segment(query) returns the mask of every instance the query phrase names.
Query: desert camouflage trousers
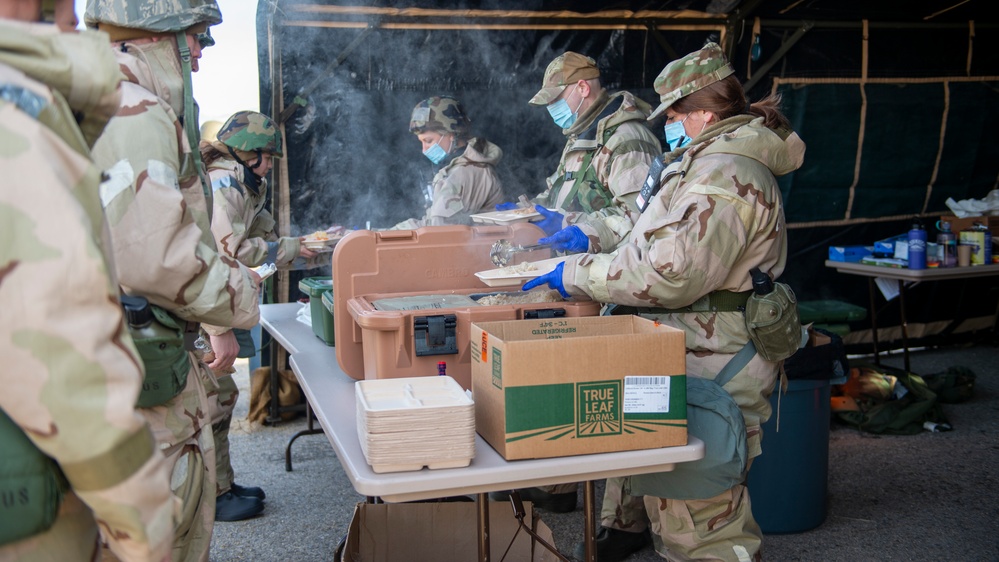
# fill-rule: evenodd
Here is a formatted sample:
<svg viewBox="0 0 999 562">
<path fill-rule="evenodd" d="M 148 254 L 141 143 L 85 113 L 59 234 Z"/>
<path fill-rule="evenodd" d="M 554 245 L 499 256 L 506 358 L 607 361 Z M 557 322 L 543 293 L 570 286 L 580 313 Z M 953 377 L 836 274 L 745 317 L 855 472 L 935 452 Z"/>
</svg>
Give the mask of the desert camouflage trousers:
<svg viewBox="0 0 999 562">
<path fill-rule="evenodd" d="M 641 532 L 649 527 L 656 552 L 668 560 L 676 562 L 699 560 L 719 560 L 735 562 L 759 562 L 763 534 L 752 515 L 749 491 L 743 483 L 714 497 L 702 500 L 674 500 L 652 496 L 636 497 L 628 494 L 628 478 L 607 479 L 601 514 L 601 526 L 632 532 Z"/>
<path fill-rule="evenodd" d="M 229 491 L 234 479 L 234 473 L 231 463 L 229 443 L 229 432 L 233 411 L 237 401 L 239 393 L 238 387 L 231 374 L 217 377 L 218 388 L 209 390 L 208 395 L 211 411 L 212 432 L 214 436 L 216 457 L 216 484 L 215 495 L 219 496 Z"/>
<path fill-rule="evenodd" d="M 188 375 L 187 386 L 178 396 L 161 406 L 140 410 L 149 423 L 159 446 L 171 468 L 171 488 L 182 503 L 171 556 L 174 562 L 208 561 L 215 516 L 215 444 L 209 416 L 211 409 L 207 391 L 217 388 L 214 377 L 203 363 L 195 362 Z"/>
</svg>

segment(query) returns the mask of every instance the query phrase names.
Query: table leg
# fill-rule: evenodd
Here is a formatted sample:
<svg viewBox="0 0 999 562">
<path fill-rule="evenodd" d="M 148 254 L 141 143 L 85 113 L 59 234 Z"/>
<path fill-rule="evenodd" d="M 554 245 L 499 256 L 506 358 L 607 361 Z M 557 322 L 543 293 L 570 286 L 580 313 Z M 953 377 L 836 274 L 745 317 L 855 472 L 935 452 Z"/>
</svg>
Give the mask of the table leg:
<svg viewBox="0 0 999 562">
<path fill-rule="evenodd" d="M 278 343 L 268 336 L 269 342 L 266 347 L 270 350 L 268 351 L 270 371 L 269 375 L 270 393 L 269 415 L 266 421 L 270 424 L 275 425 L 281 421 L 280 413 L 279 390 L 279 378 L 280 374 L 278 370 Z"/>
<path fill-rule="evenodd" d="M 306 399 L 306 414 L 308 422 L 308 429 L 300 431 L 293 435 L 290 439 L 286 447 L 286 471 L 292 472 L 291 450 L 292 444 L 300 437 L 306 435 L 320 434 L 325 431 L 321 428 L 314 428 L 314 422 L 315 418 L 310 405 Z"/>
<path fill-rule="evenodd" d="M 904 362 L 904 366 L 906 373 L 910 372 L 910 365 L 909 348 L 907 327 L 906 304 L 906 287 L 904 282 L 899 280 L 900 315 Z"/>
<path fill-rule="evenodd" d="M 478 560 L 481 562 L 489 562 L 490 558 L 489 519 L 489 502 L 487 493 L 477 493 L 478 531 Z"/>
<path fill-rule="evenodd" d="M 584 502 L 584 539 L 585 551 L 584 562 L 596 562 L 596 555 L 595 532 L 596 522 L 594 500 L 594 482 L 589 480 L 584 483 L 583 504 Z"/>
<path fill-rule="evenodd" d="M 880 367 L 880 360 L 878 346 L 877 307 L 876 309 L 876 285 L 874 277 L 868 277 L 869 293 L 869 298 L 872 333 L 872 341 L 874 356 L 874 361 L 875 365 Z"/>
</svg>

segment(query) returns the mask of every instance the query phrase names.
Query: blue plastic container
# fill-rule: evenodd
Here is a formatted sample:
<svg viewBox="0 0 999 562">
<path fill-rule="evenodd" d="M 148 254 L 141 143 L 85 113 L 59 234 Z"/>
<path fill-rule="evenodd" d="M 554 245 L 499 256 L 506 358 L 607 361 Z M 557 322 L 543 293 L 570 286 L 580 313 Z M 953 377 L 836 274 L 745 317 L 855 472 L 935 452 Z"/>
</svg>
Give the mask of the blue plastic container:
<svg viewBox="0 0 999 562">
<path fill-rule="evenodd" d="M 803 532 L 819 526 L 826 518 L 830 412 L 830 380 L 788 380 L 788 390 L 780 396 L 780 415 L 778 432 L 778 386 L 771 398 L 773 414 L 763 426 L 763 453 L 754 459 L 748 477 L 748 484 L 754 517 L 764 533 L 775 534 Z"/>
</svg>

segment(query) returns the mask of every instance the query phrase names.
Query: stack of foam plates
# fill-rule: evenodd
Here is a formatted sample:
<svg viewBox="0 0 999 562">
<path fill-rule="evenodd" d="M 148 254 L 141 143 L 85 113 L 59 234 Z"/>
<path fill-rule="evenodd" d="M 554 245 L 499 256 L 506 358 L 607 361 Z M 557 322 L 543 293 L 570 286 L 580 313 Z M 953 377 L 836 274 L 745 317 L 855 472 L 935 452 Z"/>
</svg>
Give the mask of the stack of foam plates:
<svg viewBox="0 0 999 562">
<path fill-rule="evenodd" d="M 355 384 L 358 437 L 366 459 L 376 473 L 420 470 L 425 466 L 431 469 L 465 467 L 474 456 L 475 437 L 474 404 L 457 382 L 449 376 L 427 376 L 420 377 L 362 380 Z"/>
</svg>

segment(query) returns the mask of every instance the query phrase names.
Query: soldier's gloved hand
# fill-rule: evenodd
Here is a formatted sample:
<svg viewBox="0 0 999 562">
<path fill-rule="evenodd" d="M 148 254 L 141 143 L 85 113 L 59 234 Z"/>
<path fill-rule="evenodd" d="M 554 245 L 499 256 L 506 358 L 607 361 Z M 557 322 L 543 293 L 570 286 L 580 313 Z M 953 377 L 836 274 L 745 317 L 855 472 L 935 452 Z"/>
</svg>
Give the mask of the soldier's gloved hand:
<svg viewBox="0 0 999 562">
<path fill-rule="evenodd" d="M 562 229 L 564 215 L 557 211 L 548 210 L 548 209 L 541 205 L 535 205 L 535 210 L 545 218 L 535 224 L 544 230 L 547 235 L 551 236 Z"/>
<path fill-rule="evenodd" d="M 571 225 L 550 236 L 538 239 L 538 244 L 547 244 L 557 251 L 572 253 L 583 253 L 587 251 L 589 247 L 589 239 L 577 225 Z"/>
<path fill-rule="evenodd" d="M 522 290 L 526 291 L 542 285 L 547 284 L 550 288 L 558 290 L 564 299 L 571 297 L 565 290 L 563 284 L 562 277 L 564 266 L 564 262 L 560 262 L 551 272 L 542 275 L 534 279 L 529 281 L 522 286 Z"/>
<path fill-rule="evenodd" d="M 518 202 L 505 202 L 501 203 L 495 205 L 496 211 L 506 211 L 513 210 L 518 208 Z"/>
</svg>

